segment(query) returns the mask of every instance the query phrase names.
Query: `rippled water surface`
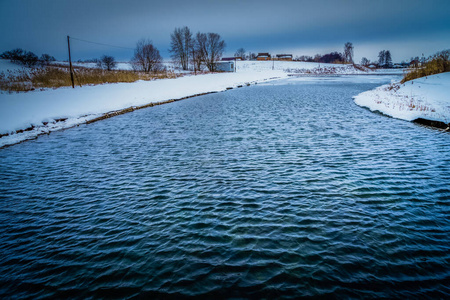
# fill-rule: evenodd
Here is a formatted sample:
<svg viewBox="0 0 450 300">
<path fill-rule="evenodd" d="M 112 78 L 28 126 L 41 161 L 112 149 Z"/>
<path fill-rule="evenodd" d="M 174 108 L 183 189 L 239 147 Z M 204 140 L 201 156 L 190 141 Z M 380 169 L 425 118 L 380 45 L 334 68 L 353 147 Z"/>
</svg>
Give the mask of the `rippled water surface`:
<svg viewBox="0 0 450 300">
<path fill-rule="evenodd" d="M 350 297 L 445 298 L 450 296 L 450 134 L 372 113 L 355 105 L 351 97 L 383 83 L 338 79 L 313 82 L 290 80 L 218 93 L 137 111 L 93 124 L 51 134 L 0 151 L 0 297 L 59 297 L 158 298 L 191 296 L 222 297 L 282 297 L 321 296 Z"/>
</svg>

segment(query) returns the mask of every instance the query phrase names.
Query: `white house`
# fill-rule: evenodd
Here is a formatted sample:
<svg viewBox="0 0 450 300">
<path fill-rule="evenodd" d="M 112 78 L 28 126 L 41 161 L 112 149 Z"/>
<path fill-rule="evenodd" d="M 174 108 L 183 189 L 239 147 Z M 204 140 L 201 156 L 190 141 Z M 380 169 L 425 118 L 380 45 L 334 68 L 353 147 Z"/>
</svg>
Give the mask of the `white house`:
<svg viewBox="0 0 450 300">
<path fill-rule="evenodd" d="M 217 71 L 230 72 L 234 72 L 235 70 L 235 62 L 233 61 L 219 61 L 217 62 L 216 63 L 216 69 Z"/>
</svg>

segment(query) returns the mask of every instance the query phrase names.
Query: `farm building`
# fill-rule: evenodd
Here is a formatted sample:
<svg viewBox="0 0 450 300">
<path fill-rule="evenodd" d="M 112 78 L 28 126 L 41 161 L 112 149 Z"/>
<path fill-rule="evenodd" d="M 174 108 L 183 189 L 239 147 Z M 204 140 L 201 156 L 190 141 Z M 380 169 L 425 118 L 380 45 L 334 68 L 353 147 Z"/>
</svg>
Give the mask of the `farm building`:
<svg viewBox="0 0 450 300">
<path fill-rule="evenodd" d="M 291 54 L 277 54 L 276 56 L 276 60 L 288 61 L 292 61 L 293 59 L 293 55 Z"/>
<path fill-rule="evenodd" d="M 220 60 L 223 61 L 236 61 L 234 60 L 238 61 L 242 61 L 243 60 L 242 57 L 224 57 Z"/>
<path fill-rule="evenodd" d="M 271 60 L 271 55 L 268 53 L 258 53 L 257 58 L 256 56 L 256 60 L 264 61 L 265 60 Z"/>
<path fill-rule="evenodd" d="M 235 62 L 233 61 L 218 61 L 220 62 L 216 62 L 216 70 L 220 72 L 220 71 L 225 72 L 234 72 L 235 70 Z"/>
</svg>

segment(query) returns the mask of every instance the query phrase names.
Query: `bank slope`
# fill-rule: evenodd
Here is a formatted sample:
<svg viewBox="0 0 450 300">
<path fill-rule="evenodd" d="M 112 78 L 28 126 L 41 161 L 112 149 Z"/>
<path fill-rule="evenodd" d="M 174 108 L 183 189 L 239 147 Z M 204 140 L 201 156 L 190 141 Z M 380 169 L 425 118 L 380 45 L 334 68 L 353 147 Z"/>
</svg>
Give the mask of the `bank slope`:
<svg viewBox="0 0 450 300">
<path fill-rule="evenodd" d="M 403 84 L 397 83 L 381 86 L 373 90 L 367 91 L 353 97 L 356 104 L 368 108 L 373 111 L 378 111 L 384 114 L 397 118 L 409 121 L 421 120 L 427 120 L 441 122 L 447 124 L 450 122 L 450 72 L 448 72 L 416 79 Z"/>
</svg>

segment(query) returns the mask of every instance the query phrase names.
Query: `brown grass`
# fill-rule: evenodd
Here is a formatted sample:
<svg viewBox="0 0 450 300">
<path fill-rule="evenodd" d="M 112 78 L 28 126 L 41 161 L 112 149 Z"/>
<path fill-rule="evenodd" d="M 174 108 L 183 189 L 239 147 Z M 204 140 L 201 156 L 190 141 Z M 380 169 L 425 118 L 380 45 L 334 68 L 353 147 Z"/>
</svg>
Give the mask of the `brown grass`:
<svg viewBox="0 0 450 300">
<path fill-rule="evenodd" d="M 24 71 L 20 70 L 7 73 L 3 72 L 0 73 L 0 90 L 11 92 L 24 92 L 38 89 L 63 87 L 72 85 L 68 66 L 48 66 L 46 67 L 33 69 Z M 122 70 L 105 71 L 105 70 L 78 67 L 74 69 L 74 81 L 76 86 L 104 84 L 107 83 L 134 82 L 138 80 L 144 80 L 148 81 L 152 80 L 168 78 L 176 78 L 182 75 L 168 71 L 164 71 L 156 73 L 150 73 Z"/>
<path fill-rule="evenodd" d="M 428 59 L 422 66 L 411 69 L 404 77 L 401 82 L 402 83 L 418 78 L 450 71 L 450 50 L 446 50 L 438 53 Z"/>
</svg>

